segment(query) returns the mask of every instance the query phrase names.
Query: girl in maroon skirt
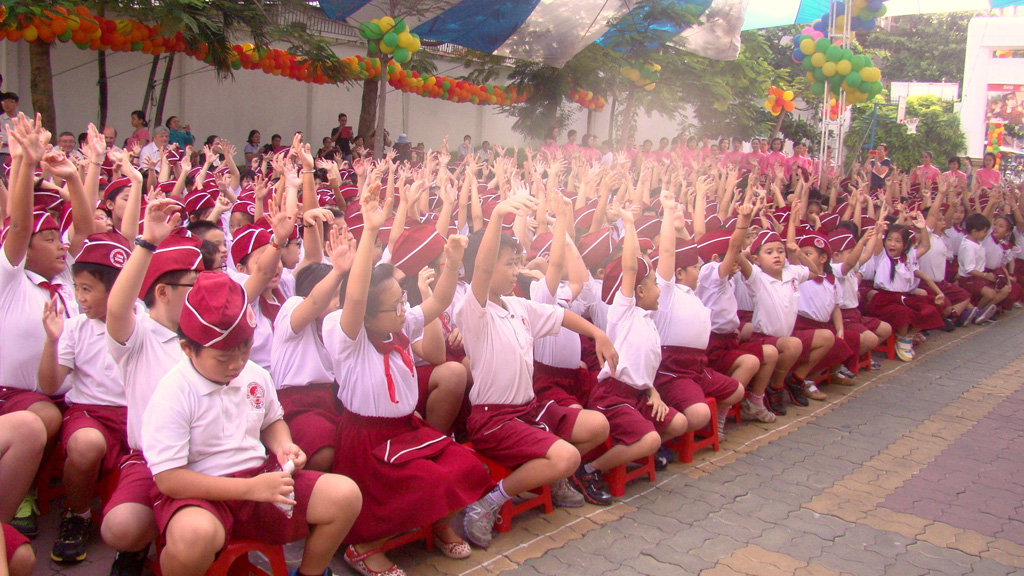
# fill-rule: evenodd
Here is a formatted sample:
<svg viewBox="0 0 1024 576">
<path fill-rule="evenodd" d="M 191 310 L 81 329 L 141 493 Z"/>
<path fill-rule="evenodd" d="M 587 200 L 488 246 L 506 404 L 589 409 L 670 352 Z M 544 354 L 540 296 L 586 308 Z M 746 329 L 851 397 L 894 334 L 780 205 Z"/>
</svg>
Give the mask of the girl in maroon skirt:
<svg viewBox="0 0 1024 576">
<path fill-rule="evenodd" d="M 908 362 L 914 359 L 913 336 L 917 331 L 938 329 L 944 325 L 936 299 L 927 297 L 923 290 L 918 289 L 918 257 L 930 250 L 930 238 L 923 215 L 914 213 L 914 225 L 918 229 L 919 245 L 915 248 L 911 241 L 911 229 L 901 225 L 891 225 L 881 221 L 883 242 L 878 246 L 874 258 L 874 287 L 877 291 L 868 303 L 869 314 L 889 323 L 897 333 L 896 355 L 902 360 Z"/>
<path fill-rule="evenodd" d="M 388 263 L 373 267 L 374 240 L 387 214 L 379 203 L 379 183 L 369 185 L 361 201 L 364 229 L 346 285 L 343 309 L 325 318 L 323 340 L 333 360 L 343 411 L 336 435 L 334 471 L 351 477 L 362 489 L 364 506 L 346 540 L 351 544 L 345 552 L 345 563 L 364 576 L 382 574 L 396 576 L 404 573 L 379 550 L 382 540 L 424 526 L 433 525 L 435 542 L 443 554 L 457 559 L 470 556 L 470 547 L 448 526 L 452 514 L 487 494 L 494 485 L 475 455 L 414 415 L 419 392 L 409 341 L 420 339 L 425 325 L 438 318 L 452 300 L 466 242 L 465 237 L 453 236 L 447 240 L 446 264 L 431 298 L 414 308 L 407 308 L 407 297 L 394 276 L 394 267 Z"/>
<path fill-rule="evenodd" d="M 886 340 L 893 332 L 890 325 L 875 318 L 863 315 L 859 310 L 858 272 L 860 268 L 873 254 L 875 245 L 878 241 L 873 228 L 869 229 L 858 241 L 848 229 L 839 228 L 830 235 L 829 242 L 833 255 L 831 265 L 836 281 L 838 303 L 842 317 L 845 339 L 855 354 L 846 362 L 847 376 L 851 376 L 858 358 L 871 351 L 881 342 Z"/>
</svg>

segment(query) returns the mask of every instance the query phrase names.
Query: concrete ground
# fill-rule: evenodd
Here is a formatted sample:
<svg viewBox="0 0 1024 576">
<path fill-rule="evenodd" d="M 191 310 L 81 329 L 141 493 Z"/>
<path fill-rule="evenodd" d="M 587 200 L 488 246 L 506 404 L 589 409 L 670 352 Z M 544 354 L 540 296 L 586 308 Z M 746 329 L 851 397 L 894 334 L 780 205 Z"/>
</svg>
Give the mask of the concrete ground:
<svg viewBox="0 0 1024 576">
<path fill-rule="evenodd" d="M 653 483 L 636 481 L 627 486 L 627 496 L 607 508 L 556 509 L 550 516 L 533 511 L 516 518 L 511 532 L 497 536 L 489 550 L 476 550 L 469 560 L 450 560 L 416 542 L 389 554 L 411 575 L 574 574 L 700 574 L 706 576 L 797 574 L 907 575 L 1024 573 L 1024 391 L 1024 320 L 1015 313 L 990 327 L 961 329 L 951 334 L 934 333 L 912 364 L 885 360 L 882 370 L 860 374 L 857 388 L 826 387 L 830 400 L 794 409 L 774 424 L 729 424 L 721 452 L 701 451 L 692 465 L 674 464 Z M 35 544 L 39 558 L 35 575 L 106 576 L 113 556 L 95 537 L 85 563 L 65 568 L 48 561 L 58 516 L 51 511 Z M 300 546 L 285 548 L 290 566 L 300 557 Z M 339 559 L 333 567 L 337 574 L 352 573 Z"/>
</svg>

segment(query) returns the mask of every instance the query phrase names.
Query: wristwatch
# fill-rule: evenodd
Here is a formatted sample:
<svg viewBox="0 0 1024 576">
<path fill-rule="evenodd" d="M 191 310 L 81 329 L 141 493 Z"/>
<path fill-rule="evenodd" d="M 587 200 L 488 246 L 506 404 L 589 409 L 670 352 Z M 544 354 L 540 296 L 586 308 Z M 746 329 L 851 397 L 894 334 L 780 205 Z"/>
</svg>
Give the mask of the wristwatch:
<svg viewBox="0 0 1024 576">
<path fill-rule="evenodd" d="M 138 235 L 134 240 L 135 245 L 150 251 L 155 252 L 158 248 L 158 246 L 143 239 L 141 235 Z"/>
</svg>

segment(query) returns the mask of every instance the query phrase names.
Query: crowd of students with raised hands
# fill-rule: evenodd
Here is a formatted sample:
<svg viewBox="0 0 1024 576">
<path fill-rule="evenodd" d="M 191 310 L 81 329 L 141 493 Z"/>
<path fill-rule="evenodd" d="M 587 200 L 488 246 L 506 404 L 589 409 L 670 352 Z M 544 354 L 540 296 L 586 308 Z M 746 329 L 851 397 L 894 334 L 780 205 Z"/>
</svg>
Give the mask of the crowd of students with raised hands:
<svg viewBox="0 0 1024 576">
<path fill-rule="evenodd" d="M 98 530 L 105 544 L 117 550 L 112 575 L 139 575 L 154 541 L 162 542 L 159 563 L 166 576 L 202 575 L 231 539 L 250 538 L 281 544 L 305 538 L 304 555 L 292 574 L 323 575 L 336 552 L 361 575 L 404 573 L 380 549 L 388 538 L 429 525 L 440 554 L 461 559 L 491 542 L 498 510 L 511 498 L 547 485 L 559 507 L 611 504 L 605 472 L 651 455 L 660 469 L 670 464 L 665 442 L 708 426 L 715 399 L 719 435 L 726 435 L 726 414 L 737 404 L 744 419 L 772 423 L 792 405 L 827 399 L 827 386 L 854 385 L 861 359 L 895 334 L 897 357 L 910 362 L 930 331 L 990 322 L 1022 300 L 1021 193 L 980 169 L 969 186 L 958 165 L 941 174 L 926 156 L 921 166 L 902 174 L 879 152 L 847 178 L 806 158 L 806 145 L 785 159 L 778 139 L 729 156 L 663 143 L 666 155 L 628 147 L 605 159 L 561 145 L 523 151 L 498 147 L 453 161 L 446 140 L 416 163 L 355 157 L 351 165 L 315 157 L 300 133 L 285 150 L 236 166 L 232 144 L 214 139 L 201 151 L 158 143 L 155 155 L 109 147 L 94 126 L 75 157 L 53 147 L 41 122 L 18 115 L 9 126 L 0 281 L 0 511 L 11 574 L 28 575 L 34 557 L 23 533 L 37 531 L 30 488 L 41 463 L 63 454 L 64 509 L 51 559 L 68 564 L 85 559 L 100 482 L 116 479 Z M 511 470 L 494 483 L 477 453 Z"/>
</svg>

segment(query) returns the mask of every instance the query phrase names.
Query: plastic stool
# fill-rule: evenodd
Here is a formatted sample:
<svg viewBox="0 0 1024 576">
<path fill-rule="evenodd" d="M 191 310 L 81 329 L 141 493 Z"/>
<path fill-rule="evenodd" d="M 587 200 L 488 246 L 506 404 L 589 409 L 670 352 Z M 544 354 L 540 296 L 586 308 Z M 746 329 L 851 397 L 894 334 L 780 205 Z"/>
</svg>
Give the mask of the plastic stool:
<svg viewBox="0 0 1024 576">
<path fill-rule="evenodd" d="M 288 571 L 282 546 L 268 544 L 248 539 L 230 540 L 206 572 L 206 576 L 246 576 L 250 575 L 259 576 L 288 576 Z M 163 548 L 162 538 L 157 543 L 156 559 L 150 558 L 145 565 L 156 576 L 162 576 L 159 564 L 159 556 Z M 255 552 L 264 556 L 269 564 L 269 572 L 251 562 L 249 558 L 249 552 Z"/>
<path fill-rule="evenodd" d="M 511 531 L 511 521 L 513 517 L 533 508 L 543 506 L 545 514 L 553 513 L 553 506 L 550 487 L 546 485 L 536 490 L 538 494 L 519 503 L 515 504 L 511 501 L 506 502 L 501 508 L 495 524 L 495 530 L 500 533 Z M 472 450 L 474 454 L 488 469 L 493 482 L 499 482 L 510 474 L 510 470 L 505 467 L 473 450 L 471 442 L 463 445 Z"/>
<path fill-rule="evenodd" d="M 48 514 L 51 501 L 62 496 L 66 493 L 62 482 L 65 459 L 64 447 L 59 443 L 54 446 L 49 455 L 41 464 L 36 477 L 35 487 L 39 511 L 41 516 Z"/>
<path fill-rule="evenodd" d="M 641 466 L 628 472 L 625 464 L 617 466 L 602 475 L 609 488 L 609 493 L 614 497 L 624 497 L 626 483 L 635 479 L 646 476 L 650 482 L 654 482 L 656 478 L 656 471 L 654 465 L 654 456 L 652 455 L 634 461 Z M 599 456 L 613 447 L 610 439 L 606 439 L 603 445 L 594 450 L 593 454 Z"/>
<path fill-rule="evenodd" d="M 872 367 L 872 362 L 871 351 L 869 351 L 859 357 L 853 365 L 853 369 L 851 371 L 855 376 L 859 374 L 861 370 L 866 371 L 871 371 Z"/>
<path fill-rule="evenodd" d="M 718 433 L 717 410 L 717 400 L 712 397 L 706 397 L 705 401 L 709 407 L 711 416 L 708 426 L 700 430 L 689 432 L 664 444 L 677 452 L 682 463 L 692 463 L 696 450 L 710 446 L 716 451 L 720 451 L 720 439 Z"/>
<path fill-rule="evenodd" d="M 873 351 L 884 352 L 888 360 L 896 360 L 896 337 L 894 333 L 887 338 L 884 344 L 879 344 Z"/>
</svg>

